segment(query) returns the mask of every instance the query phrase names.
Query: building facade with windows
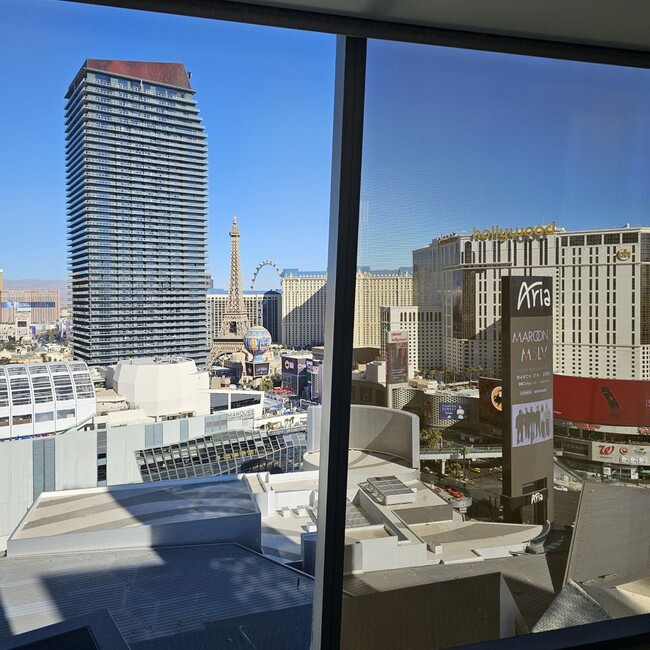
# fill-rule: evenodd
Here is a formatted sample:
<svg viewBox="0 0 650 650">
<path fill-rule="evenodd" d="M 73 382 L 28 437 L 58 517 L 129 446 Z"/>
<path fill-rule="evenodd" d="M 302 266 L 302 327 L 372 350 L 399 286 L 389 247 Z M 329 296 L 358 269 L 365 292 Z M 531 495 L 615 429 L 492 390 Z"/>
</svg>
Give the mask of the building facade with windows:
<svg viewBox="0 0 650 650">
<path fill-rule="evenodd" d="M 382 358 L 386 359 L 386 343 L 390 334 L 396 332 L 407 332 L 408 338 L 409 377 L 413 377 L 417 371 L 425 373 L 431 370 L 443 367 L 442 325 L 442 310 L 438 308 L 429 308 L 414 306 L 402 307 L 381 307 L 381 342 L 380 353 Z"/>
<path fill-rule="evenodd" d="M 95 414 L 95 391 L 89 369 L 82 361 L 30 364 L 8 364 L 0 367 L 0 440 L 13 439 L 25 436 L 46 435 L 66 430 L 79 424 Z"/>
<path fill-rule="evenodd" d="M 372 271 L 366 267 L 362 267 L 357 271 L 356 282 L 355 305 L 355 323 L 353 343 L 354 347 L 370 347 L 381 348 L 382 344 L 381 327 L 382 318 L 381 307 L 407 307 L 412 305 L 413 280 L 412 269 L 408 268 L 402 268 L 395 270 L 380 270 Z"/>
<path fill-rule="evenodd" d="M 14 323 L 19 320 L 20 314 L 27 312 L 32 324 L 52 325 L 60 318 L 60 290 L 4 290 L 0 288 L 0 323 Z"/>
<path fill-rule="evenodd" d="M 156 63 L 87 59 L 66 93 L 66 150 L 69 258 L 71 275 L 75 357 L 92 364 L 110 364 L 133 356 L 182 355 L 203 364 L 206 356 L 205 313 L 207 162 L 206 136 L 184 65 L 176 63 Z"/>
<path fill-rule="evenodd" d="M 249 322 L 251 327 L 261 325 L 269 331 L 273 342 L 280 342 L 282 327 L 282 294 L 278 291 L 271 290 L 265 291 L 244 290 L 243 294 L 244 302 L 248 315 Z M 211 346 L 214 338 L 218 336 L 221 329 L 229 297 L 228 291 L 223 289 L 209 289 L 206 294 L 206 321 L 207 343 Z"/>
<path fill-rule="evenodd" d="M 429 246 L 414 251 L 414 299 L 420 307 L 442 308 L 442 334 L 443 364 L 464 374 L 474 369 L 483 373 L 499 373 L 501 365 L 501 278 L 506 275 L 550 276 L 554 282 L 554 373 L 563 375 L 639 381 L 650 376 L 650 228 L 628 228 L 567 232 L 553 224 L 519 229 L 524 234 L 515 237 L 497 227 L 467 235 L 455 235 L 434 240 Z"/>
<path fill-rule="evenodd" d="M 325 272 L 307 272 L 294 269 L 285 269 L 282 275 L 282 319 L 283 345 L 296 348 L 323 344 L 324 339 L 324 327 L 326 308 L 326 288 L 327 278 Z M 394 270 L 372 270 L 368 267 L 359 267 L 356 277 L 354 347 L 381 347 L 381 317 L 380 308 L 386 306 L 407 306 L 412 305 L 413 277 L 411 268 L 402 268 Z"/>
<path fill-rule="evenodd" d="M 287 347 L 294 348 L 301 348 L 307 346 L 322 345 L 324 341 L 324 327 L 326 308 L 326 287 L 327 277 L 325 272 L 317 271 L 302 271 L 298 269 L 285 269 L 281 277 L 282 299 L 282 344 Z"/>
</svg>

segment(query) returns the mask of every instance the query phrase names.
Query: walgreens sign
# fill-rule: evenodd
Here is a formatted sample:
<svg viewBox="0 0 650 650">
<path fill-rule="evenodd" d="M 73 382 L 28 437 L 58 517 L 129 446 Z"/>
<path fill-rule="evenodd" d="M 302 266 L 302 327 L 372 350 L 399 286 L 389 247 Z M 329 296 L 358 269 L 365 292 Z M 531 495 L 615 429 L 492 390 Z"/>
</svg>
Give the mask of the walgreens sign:
<svg viewBox="0 0 650 650">
<path fill-rule="evenodd" d="M 630 465 L 650 465 L 650 446 L 643 446 L 627 444 L 623 445 L 619 444 L 601 443 L 592 443 L 592 459 L 606 461 L 617 464 Z"/>
</svg>

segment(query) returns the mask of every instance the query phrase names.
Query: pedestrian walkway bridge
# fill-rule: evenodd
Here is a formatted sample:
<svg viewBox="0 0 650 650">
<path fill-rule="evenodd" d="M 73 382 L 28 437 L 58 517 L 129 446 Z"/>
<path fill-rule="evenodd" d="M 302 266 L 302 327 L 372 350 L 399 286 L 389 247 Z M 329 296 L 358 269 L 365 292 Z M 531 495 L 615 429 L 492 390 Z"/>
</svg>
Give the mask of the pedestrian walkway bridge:
<svg viewBox="0 0 650 650">
<path fill-rule="evenodd" d="M 420 449 L 420 460 L 474 460 L 488 458 L 500 458 L 502 455 L 502 445 L 478 445 L 466 446 L 448 443 L 444 443 L 435 447 L 424 447 Z"/>
</svg>

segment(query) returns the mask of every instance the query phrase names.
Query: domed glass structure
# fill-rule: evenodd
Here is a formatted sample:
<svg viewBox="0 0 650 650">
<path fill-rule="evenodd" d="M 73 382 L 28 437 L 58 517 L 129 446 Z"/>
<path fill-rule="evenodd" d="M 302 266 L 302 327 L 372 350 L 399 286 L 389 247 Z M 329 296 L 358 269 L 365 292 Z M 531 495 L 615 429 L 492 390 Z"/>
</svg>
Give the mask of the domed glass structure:
<svg viewBox="0 0 650 650">
<path fill-rule="evenodd" d="M 270 348 L 272 340 L 269 331 L 263 327 L 259 326 L 256 326 L 249 329 L 244 336 L 244 345 L 247 351 L 253 354 L 253 361 L 255 362 L 263 360 L 263 356 Z"/>
</svg>

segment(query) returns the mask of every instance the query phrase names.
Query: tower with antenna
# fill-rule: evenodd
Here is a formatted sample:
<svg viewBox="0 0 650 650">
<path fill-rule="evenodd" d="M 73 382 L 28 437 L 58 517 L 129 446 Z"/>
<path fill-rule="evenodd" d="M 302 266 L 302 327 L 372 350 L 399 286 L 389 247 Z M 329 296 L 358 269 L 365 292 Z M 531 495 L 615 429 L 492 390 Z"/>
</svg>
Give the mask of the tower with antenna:
<svg viewBox="0 0 650 650">
<path fill-rule="evenodd" d="M 218 338 L 237 338 L 241 342 L 250 325 L 244 302 L 242 285 L 240 255 L 239 244 L 240 232 L 236 216 L 234 216 L 229 234 L 231 239 L 230 274 L 229 297 L 220 333 Z"/>
<path fill-rule="evenodd" d="M 236 216 L 234 216 L 229 233 L 231 240 L 230 271 L 230 277 L 229 294 L 221 328 L 214 340 L 211 352 L 208 358 L 208 367 L 212 366 L 219 356 L 240 351 L 243 347 L 245 334 L 251 328 L 243 296 L 239 241 L 241 235 Z"/>
</svg>

